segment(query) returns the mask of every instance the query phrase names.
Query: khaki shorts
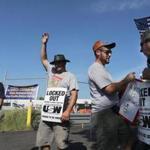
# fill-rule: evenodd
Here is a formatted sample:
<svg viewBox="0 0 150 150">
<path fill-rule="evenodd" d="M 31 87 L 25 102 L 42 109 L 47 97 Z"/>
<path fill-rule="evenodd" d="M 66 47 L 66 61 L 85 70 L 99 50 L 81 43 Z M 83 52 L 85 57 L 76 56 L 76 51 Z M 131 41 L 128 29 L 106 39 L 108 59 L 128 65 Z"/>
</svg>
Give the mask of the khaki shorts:
<svg viewBox="0 0 150 150">
<path fill-rule="evenodd" d="M 39 125 L 38 131 L 37 133 L 36 146 L 40 147 L 44 146 L 49 145 L 51 146 L 55 139 L 55 142 L 58 148 L 60 149 L 64 149 L 68 147 L 69 128 L 69 122 L 64 123 L 60 123 L 46 122 L 41 121 Z"/>
</svg>

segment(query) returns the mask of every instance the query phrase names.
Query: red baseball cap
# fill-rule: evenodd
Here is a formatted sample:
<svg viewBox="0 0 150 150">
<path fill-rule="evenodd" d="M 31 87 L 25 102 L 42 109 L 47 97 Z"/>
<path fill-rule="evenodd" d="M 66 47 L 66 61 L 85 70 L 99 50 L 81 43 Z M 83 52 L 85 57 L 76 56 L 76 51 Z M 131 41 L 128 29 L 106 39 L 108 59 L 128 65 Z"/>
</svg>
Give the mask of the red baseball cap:
<svg viewBox="0 0 150 150">
<path fill-rule="evenodd" d="M 93 46 L 93 51 L 95 51 L 100 48 L 103 47 L 107 47 L 105 48 L 111 49 L 115 47 L 116 45 L 116 43 L 115 42 L 111 43 L 109 43 L 109 44 L 99 40 L 95 42 Z"/>
</svg>

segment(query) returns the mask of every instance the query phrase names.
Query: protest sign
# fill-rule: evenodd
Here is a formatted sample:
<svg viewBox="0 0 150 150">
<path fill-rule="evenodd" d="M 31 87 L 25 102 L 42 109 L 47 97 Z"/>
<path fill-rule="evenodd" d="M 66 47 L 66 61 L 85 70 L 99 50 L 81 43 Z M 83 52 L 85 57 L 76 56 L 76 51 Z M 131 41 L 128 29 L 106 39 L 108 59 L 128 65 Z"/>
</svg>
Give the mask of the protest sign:
<svg viewBox="0 0 150 150">
<path fill-rule="evenodd" d="M 42 114 L 41 116 L 43 121 L 56 122 L 61 122 L 61 115 L 62 117 L 64 103 L 67 89 L 65 88 L 47 88 L 47 89 L 44 101 L 42 108 Z"/>
<path fill-rule="evenodd" d="M 139 140 L 145 143 L 150 145 L 150 81 L 148 82 L 149 81 L 141 83 L 140 88 L 140 95 L 139 116 L 138 134 L 138 136 Z"/>
<path fill-rule="evenodd" d="M 129 83 L 120 101 L 120 107 L 119 114 L 129 121 L 129 122 L 133 123 L 137 114 L 139 107 L 139 86 L 140 82 L 138 81 L 133 82 Z"/>
</svg>

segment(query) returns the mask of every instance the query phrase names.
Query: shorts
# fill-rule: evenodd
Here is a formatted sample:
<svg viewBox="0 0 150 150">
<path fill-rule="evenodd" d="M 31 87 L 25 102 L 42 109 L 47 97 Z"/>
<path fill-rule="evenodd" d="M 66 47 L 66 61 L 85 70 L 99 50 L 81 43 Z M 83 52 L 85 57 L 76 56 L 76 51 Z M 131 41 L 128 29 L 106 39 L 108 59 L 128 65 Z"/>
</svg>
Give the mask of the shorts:
<svg viewBox="0 0 150 150">
<path fill-rule="evenodd" d="M 97 150 L 116 150 L 118 146 L 125 146 L 128 142 L 132 136 L 130 128 L 128 124 L 126 123 L 125 122 L 122 117 L 115 113 L 114 112 L 112 109 L 105 109 L 107 110 L 103 110 L 99 112 L 97 112 L 92 114 L 92 124 L 94 129 L 96 133 L 95 132 L 96 138 L 96 142 L 93 148 Z"/>
<path fill-rule="evenodd" d="M 46 146 L 50 145 L 50 147 L 55 139 L 56 146 L 60 149 L 64 149 L 68 147 L 68 143 L 69 131 L 70 127 L 69 126 L 69 122 L 61 123 L 57 123 L 41 121 L 39 125 L 38 131 L 37 133 L 36 146 L 40 147 L 45 146 Z"/>
</svg>

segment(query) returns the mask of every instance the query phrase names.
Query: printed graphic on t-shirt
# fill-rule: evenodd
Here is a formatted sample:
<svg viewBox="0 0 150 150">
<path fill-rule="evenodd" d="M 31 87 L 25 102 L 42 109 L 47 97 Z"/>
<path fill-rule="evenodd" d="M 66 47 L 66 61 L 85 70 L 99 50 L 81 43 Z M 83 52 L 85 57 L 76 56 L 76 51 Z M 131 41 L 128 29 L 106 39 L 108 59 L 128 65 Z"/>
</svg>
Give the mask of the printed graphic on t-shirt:
<svg viewBox="0 0 150 150">
<path fill-rule="evenodd" d="M 56 75 L 54 75 L 50 78 L 52 79 L 49 79 L 48 86 L 49 87 L 58 87 L 63 79 L 63 78 Z"/>
</svg>

